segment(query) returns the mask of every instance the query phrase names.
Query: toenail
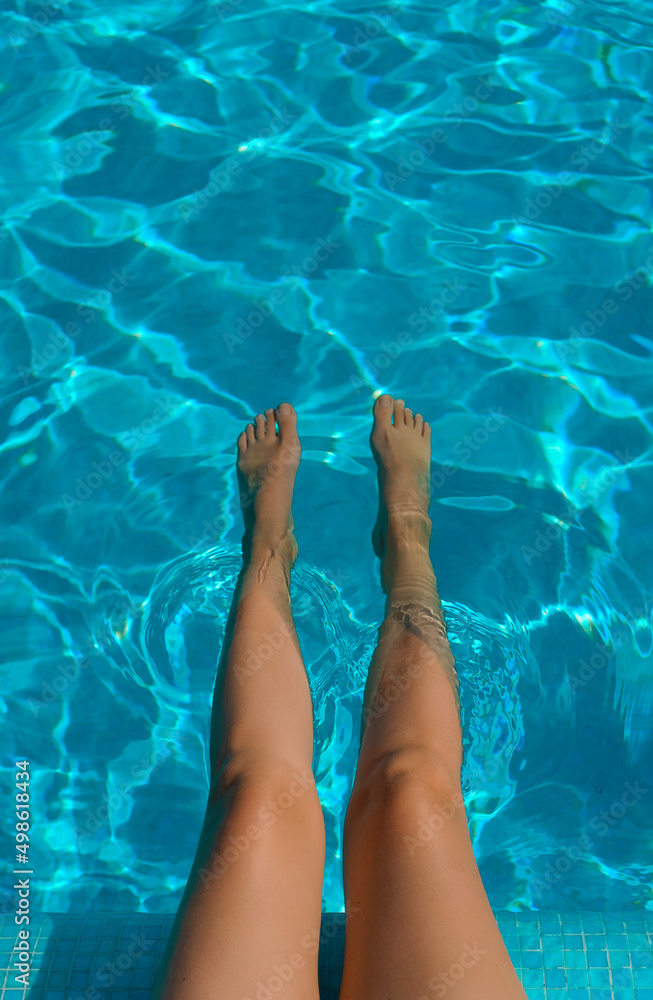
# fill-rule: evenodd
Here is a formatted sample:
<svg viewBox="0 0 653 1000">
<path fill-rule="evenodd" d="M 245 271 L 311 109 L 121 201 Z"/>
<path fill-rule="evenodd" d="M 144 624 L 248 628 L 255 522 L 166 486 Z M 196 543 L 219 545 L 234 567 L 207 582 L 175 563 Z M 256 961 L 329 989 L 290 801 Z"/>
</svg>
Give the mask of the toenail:
<svg viewBox="0 0 653 1000">
<path fill-rule="evenodd" d="M 392 397 L 384 393 L 379 399 L 380 405 L 384 407 L 388 407 L 388 406 L 392 405 Z"/>
<path fill-rule="evenodd" d="M 286 414 L 285 413 L 290 411 L 290 407 L 289 404 L 284 402 L 280 404 L 277 408 L 277 412 L 278 412 L 282 415 Z"/>
</svg>

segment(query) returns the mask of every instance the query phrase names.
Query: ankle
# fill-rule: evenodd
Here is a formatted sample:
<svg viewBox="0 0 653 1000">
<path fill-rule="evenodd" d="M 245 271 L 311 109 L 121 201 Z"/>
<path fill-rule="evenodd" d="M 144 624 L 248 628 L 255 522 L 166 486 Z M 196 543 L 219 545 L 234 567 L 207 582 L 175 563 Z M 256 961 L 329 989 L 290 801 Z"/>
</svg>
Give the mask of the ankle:
<svg viewBox="0 0 653 1000">
<path fill-rule="evenodd" d="M 289 531 L 284 537 L 276 538 L 268 537 L 264 538 L 244 534 L 242 542 L 243 570 L 248 575 L 254 575 L 261 579 L 270 574 L 278 574 L 288 581 L 296 556 L 296 545 L 293 535 Z"/>
</svg>

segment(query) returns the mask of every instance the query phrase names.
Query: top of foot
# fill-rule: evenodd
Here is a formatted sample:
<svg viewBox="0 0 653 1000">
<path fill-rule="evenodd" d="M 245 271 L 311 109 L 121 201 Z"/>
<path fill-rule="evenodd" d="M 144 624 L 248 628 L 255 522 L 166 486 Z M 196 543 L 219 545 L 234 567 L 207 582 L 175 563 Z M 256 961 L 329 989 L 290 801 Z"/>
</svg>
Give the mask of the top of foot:
<svg viewBox="0 0 653 1000">
<path fill-rule="evenodd" d="M 379 486 L 379 514 L 373 535 L 375 553 L 381 557 L 384 547 L 384 539 L 390 523 L 407 526 L 417 524 L 420 531 L 430 533 L 428 514 L 430 497 L 429 486 L 431 451 L 431 428 L 418 412 L 415 416 L 412 410 L 406 407 L 403 400 L 384 394 L 377 398 L 373 408 L 374 422 L 370 438 L 371 448 L 378 468 Z"/>
<path fill-rule="evenodd" d="M 254 424 L 250 423 L 237 439 L 238 455 L 237 465 L 241 505 L 245 523 L 243 550 L 249 554 L 259 550 L 263 554 L 270 552 L 283 556 L 293 563 L 297 553 L 297 544 L 293 534 L 292 499 L 296 474 L 301 454 L 301 446 L 297 432 L 297 414 L 290 403 L 282 403 L 275 409 L 271 408 L 256 416 Z"/>
</svg>

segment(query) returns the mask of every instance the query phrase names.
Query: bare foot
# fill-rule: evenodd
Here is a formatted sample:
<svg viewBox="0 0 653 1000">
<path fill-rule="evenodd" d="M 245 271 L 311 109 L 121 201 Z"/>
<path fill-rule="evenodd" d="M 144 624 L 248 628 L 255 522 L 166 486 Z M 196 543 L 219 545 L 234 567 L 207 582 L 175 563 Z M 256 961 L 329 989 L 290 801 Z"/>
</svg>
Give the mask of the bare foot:
<svg viewBox="0 0 653 1000">
<path fill-rule="evenodd" d="M 255 417 L 255 425 L 250 423 L 238 438 L 238 458 L 237 465 L 241 504 L 245 525 L 243 540 L 243 551 L 245 558 L 259 555 L 266 558 L 271 554 L 279 556 L 291 566 L 296 559 L 298 549 L 293 530 L 294 525 L 291 510 L 294 485 L 302 448 L 296 430 L 297 415 L 290 403 L 282 403 L 276 410 L 269 409 Z M 279 427 L 278 433 L 275 426 L 275 417 Z"/>
<path fill-rule="evenodd" d="M 370 438 L 372 450 L 378 469 L 379 493 L 379 513 L 372 537 L 375 552 L 383 562 L 388 532 L 392 531 L 394 537 L 428 545 L 432 525 L 428 515 L 430 495 L 429 482 L 431 451 L 431 427 L 419 414 L 414 415 L 401 399 L 395 400 L 386 393 L 377 399 L 374 406 L 374 423 Z"/>
</svg>

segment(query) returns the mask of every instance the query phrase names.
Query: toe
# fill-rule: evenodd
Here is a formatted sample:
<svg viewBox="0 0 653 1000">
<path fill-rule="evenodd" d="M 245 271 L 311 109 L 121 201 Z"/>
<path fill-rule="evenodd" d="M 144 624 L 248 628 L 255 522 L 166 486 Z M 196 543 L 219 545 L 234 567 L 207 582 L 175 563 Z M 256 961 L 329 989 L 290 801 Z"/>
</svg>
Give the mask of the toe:
<svg viewBox="0 0 653 1000">
<path fill-rule="evenodd" d="M 376 400 L 373 407 L 373 411 L 375 422 L 381 425 L 390 425 L 393 408 L 393 397 L 388 394 L 381 394 Z"/>
<path fill-rule="evenodd" d="M 281 437 L 290 435 L 295 431 L 297 422 L 297 415 L 293 406 L 286 402 L 282 402 L 276 409 L 276 418 L 279 425 L 279 433 Z"/>
<path fill-rule="evenodd" d="M 261 440 L 265 437 L 265 419 L 263 414 L 257 414 L 255 419 L 256 429 L 256 439 Z"/>
<path fill-rule="evenodd" d="M 422 434 L 426 437 L 430 437 L 431 432 L 431 428 L 429 423 L 426 421 L 424 421 L 422 429 Z"/>
<path fill-rule="evenodd" d="M 250 445 L 254 443 L 256 439 L 255 432 L 255 428 L 253 424 L 249 423 L 246 427 L 246 435 L 248 444 Z"/>
<path fill-rule="evenodd" d="M 422 432 L 423 422 L 423 418 L 421 414 L 417 413 L 414 418 L 414 424 L 415 428 Z"/>
<path fill-rule="evenodd" d="M 275 412 L 273 408 L 268 408 L 265 412 L 265 431 L 266 437 L 276 437 Z"/>
<path fill-rule="evenodd" d="M 406 426 L 413 427 L 413 411 L 406 407 L 404 410 L 404 421 Z"/>
<path fill-rule="evenodd" d="M 239 451 L 245 451 L 247 447 L 247 435 L 244 430 L 238 437 L 237 444 Z"/>
<path fill-rule="evenodd" d="M 404 401 L 401 399 L 396 399 L 394 403 L 394 422 L 395 426 L 399 425 L 404 423 L 403 413 L 404 409 Z"/>
</svg>

